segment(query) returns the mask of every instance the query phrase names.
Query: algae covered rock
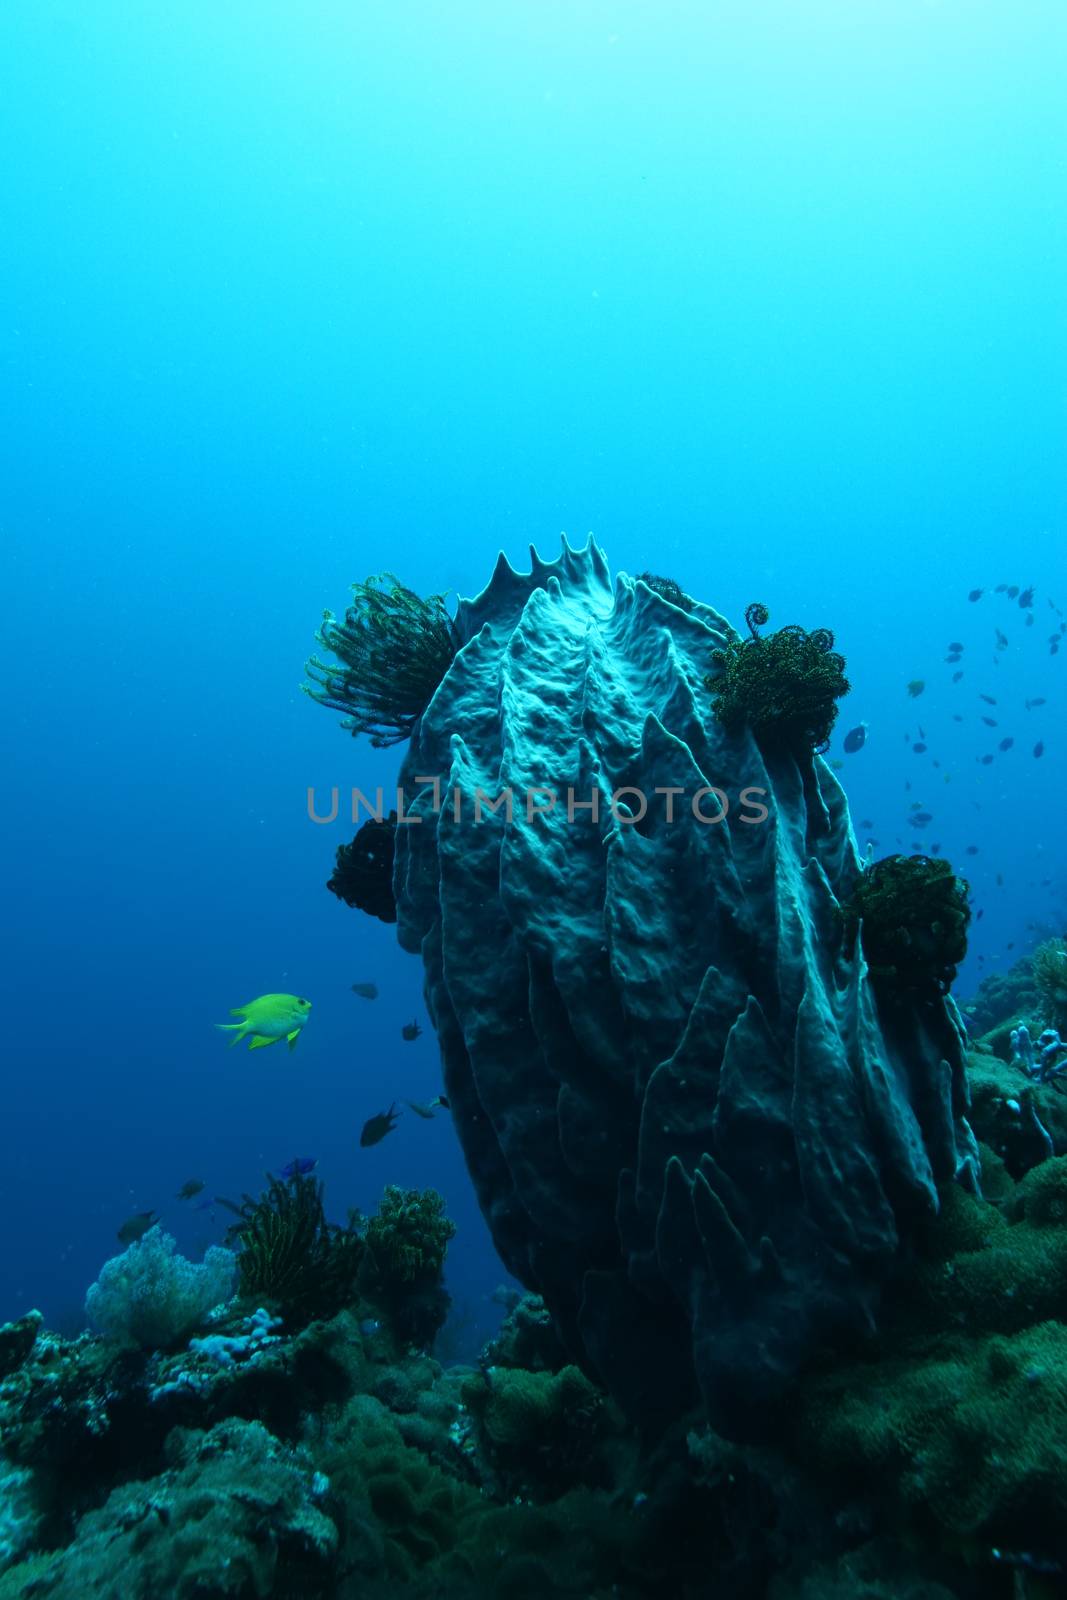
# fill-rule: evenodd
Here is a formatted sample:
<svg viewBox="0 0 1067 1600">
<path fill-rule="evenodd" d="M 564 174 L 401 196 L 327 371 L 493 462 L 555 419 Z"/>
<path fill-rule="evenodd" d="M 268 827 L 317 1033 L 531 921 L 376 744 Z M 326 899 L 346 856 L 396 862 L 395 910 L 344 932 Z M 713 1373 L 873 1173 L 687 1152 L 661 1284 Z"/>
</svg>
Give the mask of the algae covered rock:
<svg viewBox="0 0 1067 1600">
<path fill-rule="evenodd" d="M 32 1310 L 21 1318 L 0 1326 L 0 1383 L 16 1370 L 26 1359 L 34 1347 L 43 1319 L 40 1311 Z"/>
<path fill-rule="evenodd" d="M 192 1600 L 196 1597 L 255 1597 L 286 1593 L 313 1596 L 331 1593 L 338 1530 L 320 1506 L 329 1486 L 301 1457 L 284 1446 L 257 1423 L 230 1421 L 205 1433 L 176 1431 L 171 1448 L 172 1466 L 159 1477 L 118 1487 L 102 1507 L 83 1516 L 72 1543 L 64 1551 L 29 1563 L 24 1591 L 18 1588 L 19 1567 L 8 1573 L 8 1593 L 58 1600 L 77 1595 L 85 1600 L 108 1600 L 120 1594 L 127 1600 Z"/>
<path fill-rule="evenodd" d="M 937 1184 L 976 1173 L 976 1146 L 966 1120 L 964 1033 L 952 1000 L 940 993 L 878 994 L 843 916 L 862 871 L 843 792 L 829 766 L 807 747 L 714 715 L 715 675 L 738 635 L 710 606 L 621 575 L 612 585 L 604 558 L 593 544 L 517 574 L 502 557 L 486 591 L 456 611 L 457 652 L 416 726 L 402 770 L 405 824 L 397 829 L 394 887 L 401 945 L 421 955 L 455 1126 L 496 1245 L 510 1273 L 545 1300 L 572 1359 L 599 1377 L 634 1417 L 663 1420 L 702 1397 L 713 1419 L 733 1431 L 761 1427 L 807 1354 L 836 1330 L 869 1326 L 884 1278 L 919 1217 L 937 1210 Z"/>
</svg>

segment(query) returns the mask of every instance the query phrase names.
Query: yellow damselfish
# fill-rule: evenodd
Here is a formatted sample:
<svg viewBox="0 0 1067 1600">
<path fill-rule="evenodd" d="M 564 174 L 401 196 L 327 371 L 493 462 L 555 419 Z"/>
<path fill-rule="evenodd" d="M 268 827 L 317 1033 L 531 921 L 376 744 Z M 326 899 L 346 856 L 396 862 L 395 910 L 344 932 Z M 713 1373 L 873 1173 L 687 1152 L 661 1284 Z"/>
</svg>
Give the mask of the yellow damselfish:
<svg viewBox="0 0 1067 1600">
<path fill-rule="evenodd" d="M 285 1038 L 292 1050 L 310 1012 L 311 1003 L 306 999 L 283 993 L 273 993 L 260 996 L 247 1004 L 232 1009 L 230 1014 L 243 1020 L 234 1024 L 215 1024 L 219 1030 L 233 1032 L 231 1047 L 247 1037 L 250 1041 L 249 1048 L 254 1049 L 268 1046 Z"/>
</svg>

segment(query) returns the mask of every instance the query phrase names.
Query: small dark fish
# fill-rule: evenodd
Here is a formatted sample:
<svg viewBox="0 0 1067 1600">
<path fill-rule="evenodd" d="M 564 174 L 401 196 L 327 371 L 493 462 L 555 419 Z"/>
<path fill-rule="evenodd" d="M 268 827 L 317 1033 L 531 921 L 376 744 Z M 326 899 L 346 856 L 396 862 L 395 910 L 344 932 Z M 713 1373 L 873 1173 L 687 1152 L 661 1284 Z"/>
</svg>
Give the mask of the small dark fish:
<svg viewBox="0 0 1067 1600">
<path fill-rule="evenodd" d="M 177 1192 L 176 1197 L 180 1200 L 187 1200 L 193 1198 L 204 1189 L 205 1185 L 203 1181 L 198 1179 L 190 1179 L 185 1182 Z"/>
<path fill-rule="evenodd" d="M 414 1020 L 402 1026 L 401 1033 L 403 1040 L 410 1042 L 416 1040 L 421 1034 L 422 1030 L 417 1021 Z"/>
<path fill-rule="evenodd" d="M 962 643 L 955 642 L 948 644 L 947 649 L 951 652 L 962 653 L 964 646 Z"/>
<path fill-rule="evenodd" d="M 966 846 L 965 854 L 973 856 L 979 854 L 979 848 L 975 845 Z"/>
<path fill-rule="evenodd" d="M 994 592 L 997 593 L 1004 593 L 1006 589 L 1006 585 L 1002 583 L 996 586 Z"/>
<path fill-rule="evenodd" d="M 450 1111 L 450 1099 L 445 1095 L 438 1095 L 432 1104 Z"/>
<path fill-rule="evenodd" d="M 992 754 L 985 754 L 981 759 L 981 764 L 986 765 L 992 764 L 994 757 Z"/>
<path fill-rule="evenodd" d="M 1007 737 L 1000 741 L 999 747 L 1000 751 L 1005 752 L 1009 750 L 1013 747 L 1014 741 L 1013 737 Z"/>
<path fill-rule="evenodd" d="M 1008 598 L 1014 600 L 1019 595 L 1020 591 L 1019 586 L 1015 585 L 1010 585 L 1005 591 Z"/>
<path fill-rule="evenodd" d="M 987 716 L 983 716 L 981 720 L 986 726 L 993 727 L 997 727 L 998 725 L 997 721 L 991 717 Z"/>
<path fill-rule="evenodd" d="M 868 727 L 867 723 L 861 723 L 849 731 L 846 735 L 843 742 L 843 750 L 849 754 L 856 753 L 863 748 L 867 737 Z"/>
<path fill-rule="evenodd" d="M 925 686 L 925 680 L 910 680 L 907 686 L 907 692 L 911 698 L 916 698 L 923 693 Z"/>
<path fill-rule="evenodd" d="M 999 871 L 996 875 L 996 883 L 998 887 L 1002 887 L 1004 881 L 1003 876 Z"/>
<path fill-rule="evenodd" d="M 281 1168 L 279 1174 L 283 1179 L 288 1180 L 308 1175 L 317 1167 L 317 1158 L 305 1157 L 297 1157 Z"/>
<path fill-rule="evenodd" d="M 1046 702 L 1046 697 L 1036 697 L 1025 701 L 1025 709 L 1030 710 L 1044 705 Z"/>
<path fill-rule="evenodd" d="M 963 716 L 957 713 L 958 714 L 953 714 L 952 720 L 958 722 L 962 722 L 965 720 Z"/>
<path fill-rule="evenodd" d="M 362 1129 L 359 1142 L 360 1146 L 364 1148 L 375 1145 L 394 1129 L 399 1118 L 394 1101 L 388 1112 L 379 1113 L 367 1120 Z"/>
<path fill-rule="evenodd" d="M 1018 597 L 1018 603 L 1020 608 L 1025 609 L 1032 607 L 1035 593 L 1035 588 L 1031 586 L 1023 590 Z"/>
<path fill-rule="evenodd" d="M 141 1240 L 150 1229 L 160 1220 L 157 1214 L 151 1210 L 129 1217 L 117 1231 L 117 1237 L 120 1243 L 128 1245 Z"/>
<path fill-rule="evenodd" d="M 970 602 L 976 602 L 982 597 L 984 590 L 980 588 L 977 588 L 970 591 L 967 597 Z"/>
<path fill-rule="evenodd" d="M 959 682 L 964 675 L 962 669 L 953 674 L 952 681 L 954 683 Z"/>
<path fill-rule="evenodd" d="M 1038 741 L 1033 748 L 1033 756 L 1036 758 L 1040 758 L 1044 752 L 1044 746 L 1043 741 Z"/>
<path fill-rule="evenodd" d="M 975 916 L 975 920 L 977 921 L 981 920 L 984 915 L 984 908 L 978 909 Z"/>
<path fill-rule="evenodd" d="M 913 752 L 921 754 L 926 753 L 927 749 L 927 745 L 921 742 L 917 742 L 912 745 Z"/>
<path fill-rule="evenodd" d="M 366 982 L 358 982 L 351 985 L 352 992 L 358 996 L 367 1000 L 373 1000 L 377 998 L 379 992 L 377 987 L 374 983 Z"/>
<path fill-rule="evenodd" d="M 914 813 L 910 819 L 913 825 L 917 827 L 924 827 L 930 823 L 933 819 L 932 813 L 920 810 Z"/>
<path fill-rule="evenodd" d="M 434 1110 L 432 1105 L 427 1105 L 417 1102 L 413 1102 L 409 1100 L 405 1100 L 405 1104 L 419 1117 L 431 1121 L 434 1117 Z"/>
<path fill-rule="evenodd" d="M 997 645 L 1000 650 L 1008 649 L 1009 641 L 1006 635 L 1000 629 L 995 629 Z"/>
<path fill-rule="evenodd" d="M 993 697 L 984 693 L 980 693 L 979 698 L 989 705 L 997 706 L 997 700 Z"/>
<path fill-rule="evenodd" d="M 873 821 L 869 819 L 862 819 L 859 825 L 861 829 L 867 830 L 871 829 L 874 825 Z"/>
<path fill-rule="evenodd" d="M 1035 619 L 1033 613 L 1028 613 L 1025 619 L 1025 625 L 1029 627 L 1033 626 Z"/>
</svg>

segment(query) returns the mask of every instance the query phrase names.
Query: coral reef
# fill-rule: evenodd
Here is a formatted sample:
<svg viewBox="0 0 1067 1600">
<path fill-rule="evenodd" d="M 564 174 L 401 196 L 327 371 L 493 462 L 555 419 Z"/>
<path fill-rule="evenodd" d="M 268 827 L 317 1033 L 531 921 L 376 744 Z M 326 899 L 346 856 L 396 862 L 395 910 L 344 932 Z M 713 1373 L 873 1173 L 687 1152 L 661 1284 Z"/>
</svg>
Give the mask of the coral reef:
<svg viewBox="0 0 1067 1600">
<path fill-rule="evenodd" d="M 851 1344 L 813 1354 L 763 1444 L 727 1440 L 693 1407 L 656 1430 L 633 1426 L 594 1379 L 565 1358 L 536 1299 L 521 1298 L 477 1368 L 445 1368 L 405 1339 L 402 1316 L 380 1313 L 372 1247 L 367 1244 L 352 1305 L 294 1331 L 234 1300 L 181 1350 L 144 1350 L 89 1333 L 68 1341 L 38 1326 L 0 1385 L 0 1600 L 178 1596 L 268 1600 L 475 1600 L 558 1595 L 567 1600 L 652 1600 L 720 1594 L 746 1600 L 1050 1600 L 1067 1569 L 1067 1448 L 1067 1158 L 1035 1151 L 1017 1181 L 991 1147 L 982 1151 L 986 1198 L 944 1181 L 941 1208 L 914 1229 L 885 1284 L 878 1337 L 857 1329 Z M 438 1282 L 448 1230 L 437 1196 L 394 1190 L 384 1196 L 376 1229 L 394 1308 L 428 1276 Z M 1023 1074 L 990 1056 L 972 1055 L 971 1068 L 1016 1084 Z M 1065 1103 L 1049 1086 L 1032 1085 L 1041 1102 Z"/>
<path fill-rule="evenodd" d="M 342 725 L 354 735 L 368 734 L 374 747 L 384 748 L 408 739 L 452 661 L 457 646 L 453 626 L 441 594 L 423 599 L 386 573 L 353 585 L 353 601 L 341 622 L 327 610 L 316 637 L 323 650 L 337 659 L 334 665 L 313 655 L 305 666 L 311 682 L 301 688 L 318 703 L 346 714 Z"/>
<path fill-rule="evenodd" d="M 327 883 L 327 888 L 346 904 L 389 924 L 396 922 L 396 907 L 392 885 L 395 843 L 396 813 L 392 812 L 388 817 L 372 818 L 362 825 L 351 842 L 337 848 L 335 869 Z"/>
<path fill-rule="evenodd" d="M 109 1600 L 117 1594 L 132 1600 L 197 1600 L 205 1595 L 243 1597 L 276 1594 L 327 1595 L 338 1541 L 337 1528 L 319 1507 L 329 1486 L 302 1455 L 283 1445 L 256 1422 L 230 1420 L 205 1433 L 175 1430 L 167 1444 L 167 1469 L 147 1482 L 130 1481 L 115 1489 L 100 1509 L 85 1514 L 70 1545 L 50 1559 L 33 1562 L 28 1591 L 42 1600 L 63 1600 L 75 1594 L 87 1600 Z"/>
<path fill-rule="evenodd" d="M 962 1010 L 972 1037 L 979 1038 L 1010 1019 L 1024 1018 L 1036 1021 L 1039 1017 L 1038 995 L 1035 984 L 1032 957 L 1022 957 L 1010 970 L 991 974 L 983 979 L 971 1000 L 963 1004 Z"/>
<path fill-rule="evenodd" d="M 965 1037 L 954 1003 L 936 990 L 883 1005 L 841 916 L 862 871 L 841 785 L 811 745 L 824 735 L 844 676 L 828 635 L 754 637 L 743 645 L 719 613 L 689 597 L 683 609 L 623 575 L 614 583 L 593 544 L 517 574 L 502 557 L 486 591 L 456 609 L 457 656 L 420 721 L 400 773 L 412 826 L 398 831 L 395 879 L 400 944 L 420 956 L 457 1134 L 504 1266 L 548 1305 L 571 1361 L 604 1383 L 630 1416 L 654 1423 L 702 1399 L 716 1428 L 755 1437 L 768 1425 L 811 1349 L 876 1317 L 879 1289 L 920 1216 L 936 1210 L 938 1183 L 975 1179 L 978 1152 L 966 1120 Z M 751 684 L 787 711 L 788 738 L 772 737 Z M 712 714 L 702 682 L 715 652 L 723 652 L 718 715 Z M 775 698 L 773 665 L 781 657 L 796 669 Z M 471 804 L 480 792 L 500 801 L 492 811 Z"/>
<path fill-rule="evenodd" d="M 0 1381 L 18 1368 L 30 1353 L 36 1341 L 43 1319 L 39 1311 L 33 1310 L 17 1320 L 0 1326 Z"/>
<path fill-rule="evenodd" d="M 930 1226 L 875 1351 L 808 1382 L 802 1392 L 798 1447 L 828 1479 L 889 1500 L 893 1519 L 922 1536 L 954 1541 L 959 1554 L 1000 1560 L 1005 1550 L 1037 1553 L 1048 1570 L 1067 1570 L 1067 1450 L 1062 1429 L 1067 1403 L 1067 1157 L 1042 1161 L 996 1206 L 958 1190 L 946 1191 L 942 1215 Z"/>
</svg>

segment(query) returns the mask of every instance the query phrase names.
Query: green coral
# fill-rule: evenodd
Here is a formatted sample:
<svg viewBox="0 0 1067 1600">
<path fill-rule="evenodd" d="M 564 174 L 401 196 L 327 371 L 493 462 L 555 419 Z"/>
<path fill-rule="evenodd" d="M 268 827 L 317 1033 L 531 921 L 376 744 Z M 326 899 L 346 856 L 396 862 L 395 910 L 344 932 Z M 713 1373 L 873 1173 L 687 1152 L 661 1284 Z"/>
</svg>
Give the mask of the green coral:
<svg viewBox="0 0 1067 1600">
<path fill-rule="evenodd" d="M 490 1367 L 486 1373 L 471 1377 L 463 1386 L 463 1400 L 476 1422 L 483 1451 L 506 1492 L 554 1498 L 567 1483 L 597 1481 L 594 1457 L 597 1445 L 603 1435 L 606 1416 L 604 1398 L 579 1369 L 570 1364 L 557 1373 Z"/>
<path fill-rule="evenodd" d="M 1067 1555 L 1059 1530 L 1067 1525 L 1067 1156 L 1042 1161 L 996 1207 L 952 1185 L 942 1195 L 942 1210 L 919 1240 L 919 1256 L 902 1271 L 898 1297 L 889 1296 L 874 1358 L 852 1361 L 808 1379 L 801 1392 L 798 1447 L 817 1470 L 888 1499 L 903 1527 L 987 1556 L 992 1546 L 1030 1550 L 1062 1561 Z"/>
<path fill-rule="evenodd" d="M 873 979 L 891 979 L 894 989 L 948 991 L 966 951 L 970 917 L 969 886 L 942 857 L 892 855 L 869 865 L 857 879 L 851 899 L 840 907 L 846 927 L 853 934 L 862 927 L 862 947 Z"/>
<path fill-rule="evenodd" d="M 325 1596 L 334 1594 L 334 1565 L 338 1542 L 337 1527 L 320 1507 L 321 1489 L 308 1457 L 285 1446 L 257 1423 L 230 1419 L 205 1432 L 176 1429 L 168 1441 L 169 1469 L 156 1478 L 122 1484 L 99 1509 L 84 1515 L 68 1548 L 12 1568 L 1 1581 L 0 1594 L 42 1600 L 112 1600 L 118 1594 L 131 1600 L 196 1600 L 209 1595 L 219 1600 L 275 1595 Z"/>
<path fill-rule="evenodd" d="M 1067 940 L 1059 938 L 1046 941 L 1033 953 L 1033 975 L 1044 1022 L 1060 1030 L 1067 1028 Z"/>
<path fill-rule="evenodd" d="M 311 1176 L 297 1175 L 287 1180 L 270 1177 L 268 1189 L 256 1199 L 246 1195 L 237 1211 L 240 1220 L 229 1229 L 228 1239 L 237 1249 L 238 1285 L 242 1298 L 272 1305 L 280 1312 L 289 1331 L 301 1327 L 312 1320 L 332 1316 L 354 1298 L 356 1279 L 364 1251 L 364 1240 L 353 1219 L 345 1228 L 326 1221 L 322 1184 Z"/>
<path fill-rule="evenodd" d="M 745 611 L 750 638 L 735 637 L 711 657 L 719 672 L 709 675 L 704 682 L 714 695 L 714 716 L 730 732 L 738 732 L 746 726 L 762 741 L 782 747 L 794 753 L 826 749 L 838 712 L 837 701 L 850 691 L 843 657 L 833 651 L 834 637 L 827 629 L 809 632 L 793 624 L 763 636 L 756 630 L 770 618 L 766 607 L 754 603 Z"/>
<path fill-rule="evenodd" d="M 301 685 L 305 693 L 322 705 L 346 714 L 343 726 L 355 736 L 366 732 L 376 748 L 386 748 L 408 738 L 451 664 L 457 648 L 457 635 L 440 593 L 423 599 L 387 572 L 353 585 L 353 599 L 342 622 L 327 610 L 316 637 L 323 650 L 336 658 L 335 664 L 312 655 L 305 667 L 311 682 Z"/>
<path fill-rule="evenodd" d="M 377 1213 L 369 1219 L 366 1231 L 366 1243 L 379 1275 L 394 1282 L 409 1283 L 428 1278 L 436 1279 L 442 1271 L 448 1242 L 455 1234 L 455 1224 L 444 1215 L 444 1199 L 434 1190 L 404 1190 L 394 1184 L 385 1188 Z"/>
</svg>

